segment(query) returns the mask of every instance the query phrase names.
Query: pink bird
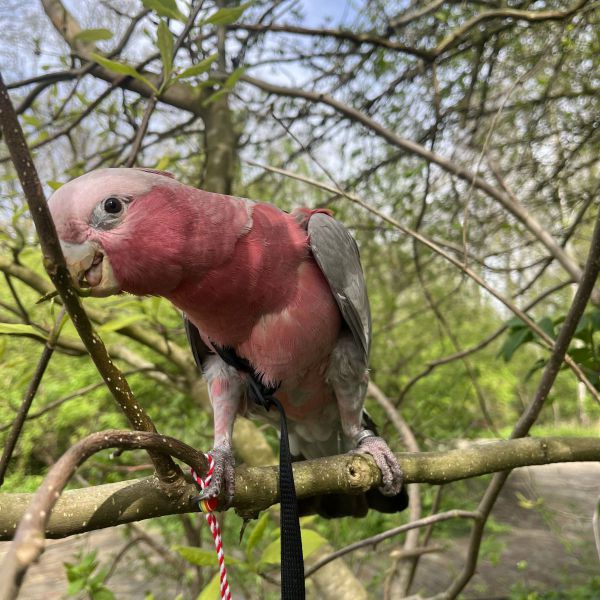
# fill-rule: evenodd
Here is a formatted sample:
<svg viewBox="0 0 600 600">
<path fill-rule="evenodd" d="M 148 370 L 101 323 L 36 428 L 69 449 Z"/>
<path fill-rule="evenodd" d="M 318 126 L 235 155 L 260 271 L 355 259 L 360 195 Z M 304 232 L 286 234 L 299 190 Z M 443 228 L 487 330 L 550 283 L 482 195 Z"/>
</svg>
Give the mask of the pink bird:
<svg viewBox="0 0 600 600">
<path fill-rule="evenodd" d="M 105 296 L 121 292 L 164 297 L 185 313 L 195 357 L 201 364 L 214 412 L 214 444 L 215 474 L 204 496 L 213 498 L 223 491 L 230 502 L 234 492 L 232 429 L 237 414 L 256 416 L 273 423 L 277 417 L 252 402 L 248 387 L 248 374 L 222 360 L 222 348 L 246 362 L 262 384 L 272 388 L 287 413 L 292 454 L 309 459 L 350 451 L 372 454 L 382 473 L 383 487 L 358 497 L 327 496 L 310 503 L 310 508 L 328 516 L 365 513 L 369 506 L 389 513 L 404 509 L 407 503 L 400 467 L 385 441 L 374 433 L 363 410 L 368 378 L 368 358 L 371 334 L 370 310 L 358 250 L 347 229 L 326 211 L 301 208 L 287 213 L 270 204 L 203 191 L 179 183 L 168 174 L 148 169 L 101 169 L 81 176 L 59 188 L 48 201 L 71 275 L 79 287 L 89 287 L 93 296 Z"/>
</svg>

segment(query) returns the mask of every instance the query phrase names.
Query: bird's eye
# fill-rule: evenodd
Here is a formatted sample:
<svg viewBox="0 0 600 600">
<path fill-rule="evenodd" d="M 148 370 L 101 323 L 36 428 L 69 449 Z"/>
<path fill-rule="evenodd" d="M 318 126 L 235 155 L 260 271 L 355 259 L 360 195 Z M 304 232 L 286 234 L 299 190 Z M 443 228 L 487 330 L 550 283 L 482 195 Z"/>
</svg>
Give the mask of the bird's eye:
<svg viewBox="0 0 600 600">
<path fill-rule="evenodd" d="M 120 213 L 123 209 L 123 204 L 121 200 L 116 197 L 109 197 L 104 200 L 103 205 L 105 212 L 112 214 L 116 214 Z"/>
</svg>

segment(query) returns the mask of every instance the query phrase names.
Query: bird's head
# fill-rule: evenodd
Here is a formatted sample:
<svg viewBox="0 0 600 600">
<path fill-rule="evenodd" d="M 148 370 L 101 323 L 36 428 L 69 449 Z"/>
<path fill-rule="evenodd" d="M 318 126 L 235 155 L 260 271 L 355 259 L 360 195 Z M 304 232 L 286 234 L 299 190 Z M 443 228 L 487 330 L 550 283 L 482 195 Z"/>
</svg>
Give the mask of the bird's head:
<svg viewBox="0 0 600 600">
<path fill-rule="evenodd" d="M 48 202 L 71 277 L 79 288 L 90 288 L 92 296 L 106 296 L 123 291 L 139 294 L 154 294 L 163 295 L 178 285 L 182 276 L 182 255 L 186 241 L 186 222 L 190 221 L 189 210 L 181 204 L 194 190 L 176 182 L 169 174 L 143 169 L 100 169 L 76 178 L 55 191 Z M 181 218 L 187 212 L 187 218 Z"/>
</svg>

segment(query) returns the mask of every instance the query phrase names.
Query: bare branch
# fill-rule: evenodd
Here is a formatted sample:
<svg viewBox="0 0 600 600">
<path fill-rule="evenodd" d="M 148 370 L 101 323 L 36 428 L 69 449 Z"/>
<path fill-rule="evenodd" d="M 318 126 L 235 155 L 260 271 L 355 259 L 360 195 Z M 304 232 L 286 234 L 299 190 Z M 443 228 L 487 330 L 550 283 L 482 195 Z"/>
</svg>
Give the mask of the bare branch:
<svg viewBox="0 0 600 600">
<path fill-rule="evenodd" d="M 479 175 L 460 165 L 427 149 L 419 143 L 401 137 L 362 112 L 349 105 L 337 100 L 328 94 L 272 84 L 249 76 L 242 76 L 242 80 L 268 93 L 290 97 L 302 98 L 318 104 L 326 104 L 349 119 L 366 127 L 391 144 L 440 167 L 445 171 L 458 177 L 480 190 L 499 203 L 531 232 L 557 260 L 574 280 L 578 281 L 581 276 L 581 269 L 550 234 L 521 203 L 516 203 L 503 191 L 493 186 Z"/>
<path fill-rule="evenodd" d="M 309 577 L 316 571 L 333 560 L 366 546 L 373 546 L 385 540 L 404 532 L 423 527 L 451 519 L 459 518 L 476 520 L 480 517 L 477 512 L 454 509 L 444 513 L 440 513 L 423 518 L 389 530 L 354 543 L 334 552 L 318 561 L 306 571 L 305 577 Z"/>
</svg>

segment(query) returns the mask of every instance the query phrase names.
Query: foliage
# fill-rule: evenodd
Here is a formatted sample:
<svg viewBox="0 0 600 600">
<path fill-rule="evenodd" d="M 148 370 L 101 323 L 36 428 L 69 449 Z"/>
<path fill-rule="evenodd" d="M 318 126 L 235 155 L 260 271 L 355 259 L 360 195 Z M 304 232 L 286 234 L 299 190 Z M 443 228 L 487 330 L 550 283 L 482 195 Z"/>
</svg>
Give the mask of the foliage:
<svg viewBox="0 0 600 600">
<path fill-rule="evenodd" d="M 98 569 L 99 564 L 97 560 L 97 551 L 94 550 L 88 553 L 80 553 L 78 562 L 74 563 L 65 562 L 65 567 L 67 578 L 69 582 L 67 595 L 71 597 L 78 597 L 81 593 L 85 593 L 90 600 L 114 600 L 115 596 L 104 584 L 105 579 L 108 572 L 108 569 Z"/>
<path fill-rule="evenodd" d="M 593 600 L 599 597 L 600 593 L 600 577 L 595 576 L 590 579 L 589 584 L 574 587 L 570 589 L 546 591 L 529 591 L 526 586 L 520 583 L 515 584 L 509 599 L 513 600 Z"/>
<path fill-rule="evenodd" d="M 137 6 L 150 10 L 130 31 L 133 16 L 118 3 L 70 3 L 81 29 L 70 42 L 59 39 L 38 3 L 18 3 L 6 26 L 0 67 L 15 86 L 11 91 L 48 192 L 90 169 L 125 164 L 146 111 L 147 98 L 131 89 L 131 78 L 159 99 L 137 157 L 137 164 L 170 170 L 184 183 L 201 186 L 220 180 L 219 191 L 231 189 L 240 196 L 268 200 L 287 210 L 298 204 L 331 207 L 357 238 L 366 272 L 373 311 L 372 378 L 398 408 L 423 450 L 453 446 L 461 440 L 508 435 L 531 396 L 549 355 L 528 328 L 451 265 L 345 199 L 249 165 L 246 158 L 277 166 L 358 193 L 371 205 L 437 241 L 507 297 L 524 306 L 541 299 L 528 313 L 554 338 L 570 304 L 573 290 L 556 285 L 572 279 L 524 222 L 458 173 L 394 145 L 377 131 L 321 102 L 326 95 L 362 114 L 390 133 L 414 142 L 481 177 L 519 203 L 579 266 L 584 260 L 597 203 L 598 108 L 598 11 L 591 2 L 569 17 L 535 21 L 494 16 L 465 29 L 470 20 L 491 7 L 490 3 L 443 2 L 433 11 L 415 17 L 405 2 L 349 4 L 344 17 L 323 4 L 308 14 L 292 2 L 205 3 L 179 53 L 174 48 L 192 8 L 190 1 L 144 0 Z M 200 448 L 210 448 L 212 423 L 197 375 L 159 346 L 186 351 L 180 316 L 166 301 L 155 298 L 120 297 L 84 300 L 117 363 L 127 372 L 135 392 L 160 429 Z M 0 379 L 4 395 L 0 408 L 0 440 L 14 417 L 57 312 L 54 301 L 35 304 L 43 293 L 35 278 L 47 282 L 34 232 L 14 173 L 3 152 L 0 156 Z M 98 378 L 68 322 L 32 407 L 32 419 L 27 421 L 3 489 L 23 491 L 36 488 L 48 466 L 79 438 L 98 429 L 127 426 L 104 388 Z M 238 517 L 228 515 L 224 534 L 242 584 L 247 581 L 276 596 L 261 577 L 277 557 L 277 530 L 264 514 L 237 547 Z M 581 398 L 570 371 L 560 374 L 534 432 L 597 433 L 599 413 L 588 397 Z M 315 544 L 325 538 L 338 547 L 395 526 L 407 518 L 373 513 L 361 520 L 312 521 L 305 533 Z M 589 307 L 569 351 L 598 389 L 600 365 L 597 349 L 600 311 Z M 80 473 L 92 484 L 123 479 L 148 462 L 141 452 L 114 457 L 98 454 Z M 441 509 L 476 507 L 484 481 L 475 486 L 459 483 L 446 487 Z M 92 68 L 90 60 L 126 83 L 104 83 L 93 72 L 48 82 L 18 85 L 33 75 Z M 175 516 L 154 524 L 154 531 L 168 547 L 180 547 L 190 528 Z M 103 584 L 95 556 L 88 555 L 70 570 L 78 585 Z M 403 449 L 398 434 L 382 407 L 370 398 L 368 409 L 395 450 Z M 514 10 L 563 11 L 572 2 L 508 2 Z M 493 521 L 483 548 L 487 558 L 505 560 Z M 460 521 L 437 525 L 435 531 L 443 540 L 467 534 L 468 523 Z M 507 331 L 463 358 L 436 365 L 436 361 L 478 345 L 504 325 Z M 422 488 L 423 514 L 432 507 L 434 491 Z M 290 93 L 259 88 L 252 79 L 276 84 Z M 19 17 L 40 34 L 23 38 Z M 294 26 L 323 31 L 315 35 L 293 34 Z M 227 143 L 234 146 L 231 161 L 221 153 Z M 204 576 L 206 596 L 217 580 Z M 206 551 L 206 543 L 195 552 L 196 566 Z M 370 552 L 381 572 L 381 553 Z"/>
</svg>

